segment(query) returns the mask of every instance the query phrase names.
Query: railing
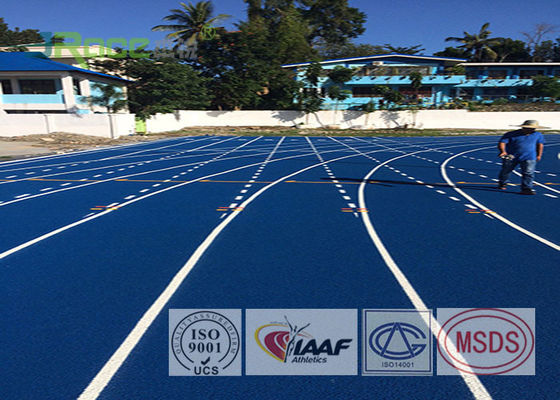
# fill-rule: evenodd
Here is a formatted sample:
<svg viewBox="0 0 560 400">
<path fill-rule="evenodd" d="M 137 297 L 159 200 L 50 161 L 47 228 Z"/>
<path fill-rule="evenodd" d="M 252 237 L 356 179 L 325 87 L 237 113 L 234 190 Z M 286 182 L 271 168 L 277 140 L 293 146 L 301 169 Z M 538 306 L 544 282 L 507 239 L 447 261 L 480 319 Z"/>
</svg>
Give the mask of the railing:
<svg viewBox="0 0 560 400">
<path fill-rule="evenodd" d="M 2 98 L 2 103 L 7 104 L 64 104 L 64 98 L 62 94 L 5 94 L 1 96 Z"/>
</svg>

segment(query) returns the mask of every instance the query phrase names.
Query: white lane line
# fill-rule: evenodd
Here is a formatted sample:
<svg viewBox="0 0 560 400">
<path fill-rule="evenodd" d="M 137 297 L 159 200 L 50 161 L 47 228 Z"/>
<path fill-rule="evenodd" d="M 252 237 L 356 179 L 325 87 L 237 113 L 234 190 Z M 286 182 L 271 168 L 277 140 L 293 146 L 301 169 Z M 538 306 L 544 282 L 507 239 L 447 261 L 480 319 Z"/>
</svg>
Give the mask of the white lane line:
<svg viewBox="0 0 560 400">
<path fill-rule="evenodd" d="M 207 249 L 221 232 L 239 213 L 237 212 L 232 212 L 213 230 L 199 246 L 191 256 L 187 262 L 172 279 L 169 284 L 141 318 L 119 347 L 80 395 L 78 400 L 92 400 L 97 399 L 100 394 L 123 364 L 170 299 L 183 282 L 186 277 Z M 322 162 L 302 169 L 291 174 L 285 176 L 262 188 L 242 203 L 241 207 L 246 208 L 250 203 L 267 190 L 285 180 L 311 169 L 322 165 L 326 162 Z M 358 155 L 349 155 L 328 161 L 330 162 L 351 157 L 355 157 Z M 478 400 L 484 399 L 479 396 Z M 187 183 L 183 183 L 177 187 Z"/>
<path fill-rule="evenodd" d="M 543 195 L 549 197 L 554 198 L 558 198 L 557 196 L 550 194 L 547 193 Z"/>
<path fill-rule="evenodd" d="M 436 190 L 437 193 L 441 194 L 445 194 L 447 193 L 441 190 Z"/>
<path fill-rule="evenodd" d="M 475 209 L 478 208 L 470 204 L 464 204 L 467 208 L 471 209 Z"/>
<path fill-rule="evenodd" d="M 237 207 L 238 203 L 232 203 L 227 207 L 229 208 L 233 208 Z"/>
<path fill-rule="evenodd" d="M 151 189 L 143 189 L 138 192 L 143 193 L 144 193 L 150 190 Z"/>
<path fill-rule="evenodd" d="M 242 200 L 244 196 L 237 196 L 233 199 L 235 200 L 239 201 L 237 200 Z"/>
<path fill-rule="evenodd" d="M 245 189 L 244 189 L 239 192 L 241 193 L 246 193 L 249 191 Z"/>
<path fill-rule="evenodd" d="M 125 200 L 129 200 L 134 198 L 137 196 L 135 195 L 130 195 L 124 198 Z"/>
<path fill-rule="evenodd" d="M 488 147 L 484 147 L 478 149 L 470 150 L 457 154 L 445 160 L 440 167 L 441 174 L 446 182 L 458 193 L 463 197 L 481 209 L 485 210 L 489 208 L 477 201 L 455 185 L 455 183 L 450 180 L 446 172 L 445 168 L 448 162 L 457 157 L 469 152 L 478 151 L 485 148 L 490 148 Z M 556 244 L 514 223 L 508 219 L 495 212 L 494 211 L 493 217 L 524 234 L 560 252 L 560 245 Z"/>
<path fill-rule="evenodd" d="M 157 187 L 162 185 L 158 183 L 159 184 L 153 184 L 152 187 Z"/>
<path fill-rule="evenodd" d="M 548 173 L 547 174 L 549 176 L 554 177 L 558 176 L 556 174 Z"/>
<path fill-rule="evenodd" d="M 15 178 L 18 176 L 16 175 L 11 175 L 13 176 L 8 176 L 4 179 L 10 179 Z"/>
<path fill-rule="evenodd" d="M 431 189 L 433 189 L 435 187 L 431 185 L 427 185 L 424 187 Z"/>
<path fill-rule="evenodd" d="M 21 195 L 15 196 L 16 200 L 17 198 L 21 198 L 31 195 L 29 194 L 23 194 Z"/>
<path fill-rule="evenodd" d="M 48 188 L 40 189 L 40 191 L 45 191 L 52 190 L 52 188 L 50 187 L 46 187 Z"/>
<path fill-rule="evenodd" d="M 450 199 L 454 201 L 460 201 L 460 199 L 452 196 L 449 196 L 449 200 Z"/>
<path fill-rule="evenodd" d="M 115 202 L 110 204 L 106 207 L 113 207 L 119 204 L 119 202 Z"/>
<path fill-rule="evenodd" d="M 68 186 L 72 184 L 73 183 L 64 183 L 59 186 Z"/>
<path fill-rule="evenodd" d="M 398 266 L 386 248 L 375 230 L 370 218 L 369 213 L 361 213 L 363 222 L 369 235 L 389 269 L 397 280 L 404 291 L 414 306 L 418 310 L 427 310 L 428 308 L 420 297 L 407 278 Z M 478 400 L 490 400 L 491 396 L 476 375 L 460 371 L 461 376 L 473 395 Z M 358 194 L 359 204 L 360 208 L 366 208 L 365 195 L 365 182 L 384 164 L 381 164 L 370 171 L 363 179 L 359 187 Z M 431 327 L 432 333 L 436 339 L 441 330 L 441 327 L 433 316 L 429 318 L 421 314 L 427 326 Z M 388 163 L 409 155 L 402 155 L 384 162 Z M 453 354 L 459 354 L 457 357 L 466 364 L 461 355 L 452 348 Z M 471 368 L 467 367 L 465 369 L 469 370 Z"/>
</svg>

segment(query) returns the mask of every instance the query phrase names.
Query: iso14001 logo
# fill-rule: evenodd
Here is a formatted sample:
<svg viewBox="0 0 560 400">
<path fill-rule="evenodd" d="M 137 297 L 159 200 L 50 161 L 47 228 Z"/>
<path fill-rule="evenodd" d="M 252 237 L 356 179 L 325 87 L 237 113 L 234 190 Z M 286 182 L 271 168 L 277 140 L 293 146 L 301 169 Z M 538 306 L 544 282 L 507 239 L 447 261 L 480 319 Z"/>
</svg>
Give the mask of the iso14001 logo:
<svg viewBox="0 0 560 400">
<path fill-rule="evenodd" d="M 241 375 L 241 345 L 240 338 L 241 310 L 193 310 L 171 309 L 169 313 L 169 330 L 170 340 L 169 371 L 170 375 L 223 376 Z"/>
<path fill-rule="evenodd" d="M 364 310 L 363 319 L 363 375 L 432 375 L 432 355 L 431 310 L 400 310 L 372 309 Z"/>
</svg>

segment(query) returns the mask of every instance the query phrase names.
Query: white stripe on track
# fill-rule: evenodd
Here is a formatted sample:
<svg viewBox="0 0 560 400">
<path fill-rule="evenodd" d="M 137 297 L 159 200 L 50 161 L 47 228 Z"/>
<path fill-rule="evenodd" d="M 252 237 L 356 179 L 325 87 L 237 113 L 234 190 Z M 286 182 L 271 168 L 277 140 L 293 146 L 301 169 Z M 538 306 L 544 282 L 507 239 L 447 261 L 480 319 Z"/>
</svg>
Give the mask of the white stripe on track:
<svg viewBox="0 0 560 400">
<path fill-rule="evenodd" d="M 389 269 L 392 273 L 416 309 L 420 311 L 427 310 L 428 308 L 418 294 L 385 247 L 372 224 L 368 213 L 361 213 L 363 222 L 369 235 Z M 476 375 L 459 371 L 461 376 L 476 400 L 490 400 L 491 396 Z M 427 150 L 423 150 L 395 157 L 382 163 L 371 170 L 363 179 L 359 187 L 358 199 L 360 208 L 366 208 L 365 196 L 364 191 L 366 183 L 375 172 L 384 165 L 395 160 L 415 154 Z M 427 326 L 430 326 L 434 337 L 437 338 L 441 328 L 436 319 L 432 315 L 429 319 L 423 313 L 422 316 Z M 458 356 L 460 362 L 462 357 Z"/>
<path fill-rule="evenodd" d="M 172 279 L 169 284 L 152 305 L 141 318 L 119 347 L 80 395 L 78 400 L 96 400 L 101 393 L 122 365 L 165 306 L 203 254 L 216 238 L 223 230 L 240 212 L 234 210 L 227 218 L 222 221 L 198 247 L 186 263 Z M 238 206 L 241 208 L 245 208 L 258 197 L 267 190 L 281 182 L 308 170 L 314 168 L 321 166 L 327 163 L 343 159 L 360 156 L 358 155 L 347 155 L 342 157 L 337 158 L 306 167 L 283 177 L 273 182 L 262 188 Z M 385 151 L 383 150 L 374 150 L 373 152 Z"/>
<path fill-rule="evenodd" d="M 440 169 L 441 174 L 445 181 L 458 193 L 467 200 L 481 209 L 485 210 L 489 208 L 477 201 L 455 185 L 455 183 L 450 180 L 446 172 L 445 168 L 448 162 L 457 157 L 469 152 L 478 151 L 488 147 L 478 148 L 479 149 L 470 150 L 456 154 L 448 158 L 441 164 Z M 560 252 L 560 246 L 514 223 L 496 212 L 492 212 L 492 216 L 509 226 L 530 237 Z"/>
</svg>

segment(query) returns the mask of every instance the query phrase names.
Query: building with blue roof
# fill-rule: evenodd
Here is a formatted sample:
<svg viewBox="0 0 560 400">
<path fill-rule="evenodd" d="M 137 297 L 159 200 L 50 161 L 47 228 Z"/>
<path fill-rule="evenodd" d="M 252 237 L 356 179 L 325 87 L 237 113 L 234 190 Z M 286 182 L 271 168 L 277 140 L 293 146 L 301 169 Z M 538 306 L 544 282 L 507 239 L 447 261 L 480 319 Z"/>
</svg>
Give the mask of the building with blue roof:
<svg viewBox="0 0 560 400">
<path fill-rule="evenodd" d="M 126 88 L 127 80 L 117 77 L 53 61 L 42 53 L 36 52 L 0 52 L 0 113 L 16 114 L 33 113 L 80 113 L 103 112 L 107 111 L 102 107 L 89 108 L 86 97 L 99 94 L 94 84 L 113 85 L 126 96 Z"/>
<path fill-rule="evenodd" d="M 320 62 L 324 71 L 320 80 L 318 89 L 324 95 L 328 87 L 333 84 L 327 76 L 328 71 L 338 66 L 354 69 L 355 73 L 351 80 L 345 83 L 342 88 L 352 94 L 340 103 L 326 97 L 322 109 L 358 109 L 366 103 L 372 102 L 378 107 L 384 106 L 384 101 L 377 90 L 379 86 L 386 86 L 401 93 L 409 103 L 418 103 L 425 107 L 438 107 L 457 100 L 492 102 L 499 98 L 521 102 L 532 101 L 528 89 L 532 84 L 532 78 L 537 75 L 554 76 L 560 78 L 560 63 L 469 63 L 464 59 L 443 57 L 397 54 L 385 54 L 362 57 L 358 57 L 327 60 Z M 294 71 L 296 80 L 304 81 L 305 68 L 312 63 L 287 64 L 282 67 Z M 413 72 L 419 72 L 423 75 L 421 87 L 415 91 L 408 76 Z"/>
</svg>

